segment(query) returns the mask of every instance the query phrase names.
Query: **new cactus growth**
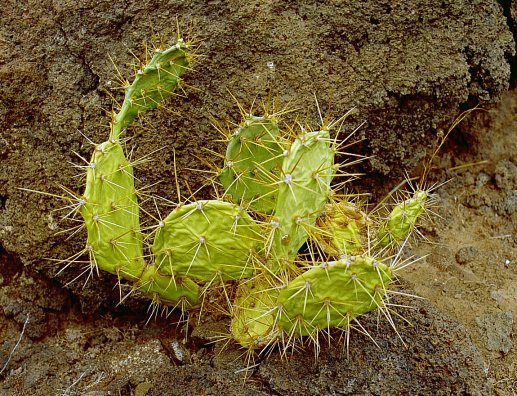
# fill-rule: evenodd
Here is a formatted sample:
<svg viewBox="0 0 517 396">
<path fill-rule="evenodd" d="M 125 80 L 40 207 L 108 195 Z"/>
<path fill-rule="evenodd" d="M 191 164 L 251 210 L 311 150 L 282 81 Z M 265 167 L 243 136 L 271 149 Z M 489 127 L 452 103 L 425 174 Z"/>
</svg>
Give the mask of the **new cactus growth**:
<svg viewBox="0 0 517 396">
<path fill-rule="evenodd" d="M 78 200 L 79 212 L 84 220 L 88 234 L 86 249 L 94 267 L 104 270 L 130 282 L 134 290 L 144 293 L 155 302 L 184 309 L 195 309 L 210 292 L 214 283 L 228 285 L 235 296 L 229 307 L 231 317 L 230 336 L 244 347 L 254 350 L 280 343 L 290 347 L 304 335 L 316 342 L 320 331 L 328 333 L 332 327 L 348 330 L 359 316 L 379 307 L 389 317 L 384 301 L 397 268 L 388 256 L 410 235 L 426 208 L 429 193 L 418 190 L 411 197 L 397 204 L 386 219 L 380 220 L 373 214 L 366 214 L 359 203 L 345 201 L 332 185 L 335 176 L 348 176 L 333 159 L 340 146 L 331 136 L 344 117 L 333 123 L 323 122 L 319 130 L 284 129 L 279 113 L 259 115 L 247 114 L 239 126 L 228 137 L 224 165 L 220 172 L 220 182 L 225 191 L 221 198 L 180 204 L 147 234 L 140 228 L 139 209 L 133 174 L 133 165 L 125 156 L 120 140 L 121 133 L 144 111 L 155 108 L 172 94 L 182 73 L 189 68 L 192 56 L 189 44 L 179 39 L 170 49 L 157 49 L 149 62 L 138 70 L 132 84 L 125 82 L 125 97 L 120 112 L 113 116 L 109 140 L 96 146 L 87 168 L 85 193 Z M 149 251 L 145 251 L 144 242 L 152 239 Z"/>
<path fill-rule="evenodd" d="M 416 191 L 413 196 L 397 204 L 393 209 L 389 215 L 387 221 L 379 228 L 377 236 L 378 242 L 381 246 L 391 246 L 395 244 L 399 244 L 414 231 L 418 220 L 425 211 L 428 198 L 428 194 L 424 191 Z"/>
<path fill-rule="evenodd" d="M 366 247 L 368 219 L 365 213 L 361 211 L 357 204 L 350 202 L 336 201 L 326 205 L 324 213 L 318 218 L 316 224 L 318 232 L 314 233 L 314 239 L 317 241 L 318 245 L 324 252 L 333 257 L 338 257 L 343 254 L 350 255 L 364 254 Z"/>
<path fill-rule="evenodd" d="M 240 285 L 237 290 L 237 294 L 232 309 L 232 317 L 230 329 L 232 338 L 242 346 L 251 350 L 260 349 L 275 344 L 278 340 L 282 333 L 276 324 L 275 315 L 278 305 L 278 295 L 279 291 L 267 276 L 261 276 L 256 278 L 251 282 L 245 282 Z"/>
</svg>

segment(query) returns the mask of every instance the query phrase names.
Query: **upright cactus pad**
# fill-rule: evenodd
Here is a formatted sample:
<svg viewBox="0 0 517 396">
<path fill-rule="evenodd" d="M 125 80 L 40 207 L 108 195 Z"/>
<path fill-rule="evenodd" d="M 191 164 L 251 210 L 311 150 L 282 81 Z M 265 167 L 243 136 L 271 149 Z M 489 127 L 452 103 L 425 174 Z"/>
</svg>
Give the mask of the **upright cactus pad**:
<svg viewBox="0 0 517 396">
<path fill-rule="evenodd" d="M 200 201 L 177 208 L 161 223 L 156 234 L 152 250 L 155 256 L 155 263 L 162 272 L 172 275 L 178 274 L 187 277 L 206 282 L 216 280 L 230 280 L 248 278 L 252 276 L 254 271 L 252 259 L 260 240 L 260 230 L 257 224 L 250 218 L 248 214 L 236 205 L 222 201 L 213 200 L 209 201 Z"/>
<path fill-rule="evenodd" d="M 105 142 L 96 146 L 92 159 L 87 168 L 87 178 L 85 191 L 82 200 L 80 210 L 88 232 L 87 249 L 95 264 L 99 268 L 135 283 L 135 289 L 147 294 L 154 300 L 167 305 L 196 306 L 199 301 L 199 286 L 189 279 L 175 278 L 161 272 L 154 266 L 145 264 L 143 248 L 143 236 L 140 230 L 139 215 L 139 207 L 134 184 L 133 167 L 126 158 L 119 142 Z"/>
<path fill-rule="evenodd" d="M 175 45 L 167 49 L 163 50 L 157 48 L 151 60 L 140 69 L 138 71 L 132 84 L 125 85 L 125 97 L 120 110 L 116 115 L 112 123 L 112 129 L 110 139 L 112 142 L 118 140 L 122 130 L 132 124 L 138 114 L 147 110 L 156 108 L 159 104 L 170 97 L 178 83 L 180 77 L 189 66 L 189 59 L 188 44 L 179 38 Z"/>
<path fill-rule="evenodd" d="M 137 74 L 133 83 L 126 85 L 124 101 L 120 111 L 113 119 L 109 141 L 96 145 L 91 161 L 87 167 L 85 191 L 81 199 L 79 211 L 84 220 L 88 233 L 87 248 L 94 265 L 119 277 L 134 282 L 136 289 L 153 296 L 153 299 L 169 305 L 175 305 L 182 299 L 188 300 L 190 305 L 196 305 L 198 298 L 198 285 L 189 279 L 175 279 L 151 265 L 147 265 L 144 259 L 143 236 L 140 229 L 138 201 L 134 185 L 133 166 L 126 158 L 119 139 L 122 130 L 131 124 L 139 113 L 148 109 L 153 109 L 170 96 L 180 76 L 189 65 L 188 45 L 179 39 L 171 48 L 164 50 L 157 49 L 152 58 Z"/>
<path fill-rule="evenodd" d="M 226 191 L 226 195 L 235 203 L 245 205 L 258 212 L 269 213 L 273 211 L 276 205 L 278 190 L 278 183 L 284 152 L 282 145 L 279 140 L 279 129 L 275 116 L 265 117 L 257 117 L 250 114 L 236 130 L 234 134 L 230 137 L 226 153 L 225 165 L 220 175 L 221 182 Z"/>
<path fill-rule="evenodd" d="M 282 164 L 282 175 L 279 184 L 278 200 L 273 217 L 272 224 L 271 252 L 275 261 L 282 262 L 292 261 L 297 255 L 299 250 L 308 238 L 308 230 L 313 227 L 318 216 L 323 210 L 331 192 L 330 184 L 334 173 L 334 155 L 330 145 L 330 138 L 328 129 L 316 132 L 308 132 L 301 135 L 293 142 Z"/>
<path fill-rule="evenodd" d="M 119 143 L 106 142 L 96 146 L 92 159 L 87 168 L 86 188 L 83 196 L 84 202 L 80 208 L 80 212 L 84 220 L 88 233 L 87 246 L 97 266 L 104 270 L 130 280 L 139 279 L 145 267 L 143 256 L 142 236 L 140 232 L 139 215 L 139 208 L 134 185 L 133 168 L 127 160 Z"/>
</svg>

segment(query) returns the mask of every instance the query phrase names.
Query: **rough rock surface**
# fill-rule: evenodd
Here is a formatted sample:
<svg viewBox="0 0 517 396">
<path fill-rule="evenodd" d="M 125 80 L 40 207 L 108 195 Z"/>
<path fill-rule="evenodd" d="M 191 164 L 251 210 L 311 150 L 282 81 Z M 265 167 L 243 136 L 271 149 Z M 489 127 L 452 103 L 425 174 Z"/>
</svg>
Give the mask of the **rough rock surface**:
<svg viewBox="0 0 517 396">
<path fill-rule="evenodd" d="M 367 335 L 353 331 L 347 359 L 343 339 L 335 332 L 330 345 L 322 344 L 319 360 L 315 361 L 311 344 L 283 358 L 277 349 L 270 356 L 256 358 L 255 365 L 247 371 L 246 355 L 234 345 L 223 342 L 213 343 L 228 326 L 225 322 L 210 322 L 196 327 L 186 345 L 181 342 L 182 334 L 169 320 L 160 318 L 145 325 L 127 312 L 121 315 L 92 318 L 83 324 L 77 321 L 77 307 L 62 307 L 59 311 L 34 304 L 47 318 L 47 338 L 43 344 L 34 339 L 34 331 L 27 331 L 10 364 L 13 368 L 0 386 L 0 394 L 7 396 L 43 396 L 58 391 L 66 395 L 106 396 L 112 394 L 131 395 L 140 388 L 146 388 L 145 396 L 176 395 L 351 395 L 490 395 L 491 389 L 484 372 L 485 362 L 463 327 L 440 312 L 429 303 L 422 300 L 412 300 L 413 309 L 398 309 L 410 325 L 398 318 L 394 319 L 400 338 L 386 321 L 372 313 L 361 320 L 363 328 L 376 341 L 375 345 Z M 0 287 L 0 305 L 10 318 L 13 314 L 5 308 L 25 298 L 19 293 L 30 277 L 19 266 L 17 276 L 10 284 L 17 293 L 8 286 Z M 0 345 L 0 362 L 4 361 L 11 351 L 16 338 Z M 61 289 L 56 285 L 47 285 L 48 293 L 59 294 Z M 56 306 L 64 303 L 62 299 L 56 298 Z M 402 299 L 396 303 L 408 304 L 408 299 Z"/>
</svg>

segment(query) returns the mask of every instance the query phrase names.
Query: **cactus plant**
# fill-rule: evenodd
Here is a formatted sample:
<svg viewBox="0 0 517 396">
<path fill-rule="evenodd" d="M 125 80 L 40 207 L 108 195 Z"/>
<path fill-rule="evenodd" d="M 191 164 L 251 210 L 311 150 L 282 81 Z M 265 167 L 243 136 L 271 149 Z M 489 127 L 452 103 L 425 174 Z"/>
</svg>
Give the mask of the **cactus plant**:
<svg viewBox="0 0 517 396">
<path fill-rule="evenodd" d="M 331 328 L 349 329 L 359 316 L 377 308 L 386 313 L 386 296 L 397 267 L 387 257 L 414 231 L 418 219 L 426 210 L 428 192 L 417 190 L 412 197 L 397 204 L 385 220 L 365 212 L 360 203 L 343 200 L 333 184 L 334 176 L 346 175 L 334 161 L 335 154 L 340 151 L 338 140 L 331 135 L 344 118 L 333 123 L 323 122 L 318 130 L 283 128 L 280 113 L 246 114 L 238 127 L 229 135 L 224 164 L 219 175 L 224 194 L 219 198 L 181 204 L 148 232 L 140 228 L 138 196 L 134 185 L 133 164 L 125 157 L 120 136 L 142 112 L 155 108 L 170 96 L 184 71 L 189 68 L 193 56 L 190 44 L 180 39 L 170 48 L 156 50 L 149 62 L 138 70 L 133 83 L 125 82 L 125 97 L 119 112 L 113 116 L 109 140 L 97 145 L 87 167 L 85 192 L 78 200 L 78 211 L 83 218 L 88 234 L 86 248 L 94 267 L 111 273 L 131 283 L 134 290 L 149 296 L 154 302 L 183 309 L 195 309 L 216 283 L 236 285 L 235 299 L 230 302 L 230 336 L 249 350 L 268 347 L 280 342 L 289 347 L 308 335 L 313 342 L 321 331 L 328 333 Z M 144 252 L 144 241 L 153 238 L 149 253 Z"/>
</svg>

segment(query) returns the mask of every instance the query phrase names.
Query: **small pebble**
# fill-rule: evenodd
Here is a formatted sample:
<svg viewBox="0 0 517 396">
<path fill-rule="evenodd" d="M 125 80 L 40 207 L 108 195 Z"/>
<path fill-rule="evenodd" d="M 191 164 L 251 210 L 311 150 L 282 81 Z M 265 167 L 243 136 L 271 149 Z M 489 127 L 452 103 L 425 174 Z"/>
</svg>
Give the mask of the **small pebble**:
<svg viewBox="0 0 517 396">
<path fill-rule="evenodd" d="M 478 256 L 479 252 L 475 247 L 471 246 L 465 246 L 467 247 L 463 247 L 458 250 L 455 256 L 456 261 L 461 265 L 465 265 L 471 262 Z"/>
</svg>

